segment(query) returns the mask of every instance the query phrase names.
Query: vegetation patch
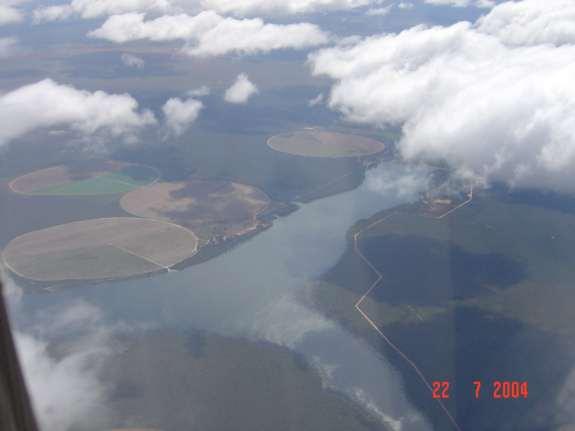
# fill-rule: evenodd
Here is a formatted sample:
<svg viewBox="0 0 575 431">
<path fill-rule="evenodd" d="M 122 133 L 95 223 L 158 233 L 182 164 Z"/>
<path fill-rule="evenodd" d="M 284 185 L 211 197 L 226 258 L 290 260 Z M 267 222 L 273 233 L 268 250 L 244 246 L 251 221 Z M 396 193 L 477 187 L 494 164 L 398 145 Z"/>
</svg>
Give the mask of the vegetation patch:
<svg viewBox="0 0 575 431">
<path fill-rule="evenodd" d="M 257 216 L 268 207 L 270 201 L 266 194 L 260 190 L 251 186 L 228 181 L 223 181 L 196 179 L 192 179 L 187 181 L 170 183 L 166 182 L 158 183 L 135 190 L 122 197 L 121 205 L 124 210 L 133 215 L 146 218 L 167 220 L 189 228 L 195 232 L 203 239 L 207 240 L 218 239 L 225 240 L 230 238 L 247 234 L 257 229 L 261 223 Z"/>
<path fill-rule="evenodd" d="M 123 194 L 142 186 L 147 185 L 157 180 L 159 175 L 157 170 L 148 166 L 105 160 L 89 160 L 70 164 L 51 167 L 33 172 L 14 179 L 10 184 L 11 190 L 17 193 L 29 195 L 54 196 L 83 196 L 96 195 Z"/>
<path fill-rule="evenodd" d="M 317 128 L 311 128 L 302 130 L 278 135 L 268 138 L 268 144 L 273 150 L 295 155 L 309 157 L 322 157 L 333 158 L 366 156 L 375 154 L 381 152 L 385 149 L 385 144 L 374 139 L 361 136 L 332 132 Z"/>
<path fill-rule="evenodd" d="M 7 267 L 17 275 L 34 281 L 47 282 L 78 280 L 96 280 L 131 277 L 166 270 L 191 257 L 197 252 L 198 240 L 195 234 L 186 228 L 165 222 L 135 218 L 105 218 L 74 222 L 28 233 L 16 238 L 8 244 L 3 253 L 3 259 Z"/>
</svg>

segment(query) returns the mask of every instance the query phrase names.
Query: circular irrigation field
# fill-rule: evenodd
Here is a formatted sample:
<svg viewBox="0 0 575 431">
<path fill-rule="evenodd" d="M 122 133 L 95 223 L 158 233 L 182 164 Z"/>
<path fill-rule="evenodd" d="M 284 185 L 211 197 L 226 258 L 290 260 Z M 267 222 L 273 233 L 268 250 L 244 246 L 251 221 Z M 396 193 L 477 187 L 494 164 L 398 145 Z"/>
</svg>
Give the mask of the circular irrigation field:
<svg viewBox="0 0 575 431">
<path fill-rule="evenodd" d="M 270 200 L 264 192 L 254 187 L 229 181 L 215 180 L 192 179 L 184 182 L 163 182 L 140 188 L 124 195 L 120 202 L 123 209 L 130 214 L 140 217 L 168 220 L 179 225 L 185 226 L 197 233 L 200 238 L 207 239 L 218 237 L 238 236 L 254 230 L 258 225 L 257 215 L 268 207 Z"/>
<path fill-rule="evenodd" d="M 277 151 L 294 155 L 309 157 L 339 158 L 365 156 L 372 155 L 380 152 L 385 149 L 385 144 L 377 140 L 366 137 L 327 131 L 320 129 L 306 129 L 298 131 L 275 135 L 268 139 L 267 143 L 269 147 Z"/>
<path fill-rule="evenodd" d="M 14 179 L 9 185 L 13 192 L 28 195 L 51 196 L 80 196 L 122 194 L 142 186 L 151 184 L 158 179 L 159 173 L 156 169 L 148 166 L 107 160 L 87 160 L 48 168 L 32 172 Z"/>
<path fill-rule="evenodd" d="M 17 275 L 34 281 L 47 282 L 78 280 L 98 280 L 128 277 L 147 274 L 167 269 L 193 256 L 198 250 L 198 239 L 194 233 L 184 227 L 161 221 L 127 217 L 88 220 L 59 225 L 25 234 L 11 241 L 4 250 L 2 257 L 7 267 Z"/>
</svg>

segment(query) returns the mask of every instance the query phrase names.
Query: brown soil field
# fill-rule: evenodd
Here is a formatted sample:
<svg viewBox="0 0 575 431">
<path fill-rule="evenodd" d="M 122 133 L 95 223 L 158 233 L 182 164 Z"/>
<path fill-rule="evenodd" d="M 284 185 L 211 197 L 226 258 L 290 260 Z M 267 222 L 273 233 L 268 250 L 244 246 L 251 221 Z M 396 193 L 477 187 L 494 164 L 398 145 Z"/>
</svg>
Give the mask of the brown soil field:
<svg viewBox="0 0 575 431">
<path fill-rule="evenodd" d="M 143 166 L 135 164 L 120 162 L 116 161 L 95 159 L 75 162 L 72 164 L 56 166 L 32 172 L 21 176 L 13 180 L 9 183 L 9 187 L 13 192 L 23 194 L 36 194 L 41 191 L 56 187 L 65 186 L 76 182 L 83 181 L 111 174 L 116 174 L 121 172 L 126 169 Z"/>
<path fill-rule="evenodd" d="M 377 140 L 361 136 L 352 135 L 328 131 L 320 129 L 311 128 L 290 133 L 280 134 L 272 137 L 268 139 L 268 146 L 277 151 L 299 156 L 335 158 L 365 156 L 379 153 L 385 149 L 385 144 Z"/>
<path fill-rule="evenodd" d="M 198 234 L 202 239 L 221 238 L 242 235 L 255 229 L 258 225 L 257 215 L 268 207 L 270 200 L 264 192 L 251 186 L 227 181 L 219 181 L 196 179 L 192 179 L 185 182 L 169 183 L 158 183 L 135 190 L 123 196 L 120 203 L 123 209 L 133 215 L 146 218 L 167 220 L 189 228 Z"/>
<path fill-rule="evenodd" d="M 76 280 L 94 280 L 129 277 L 165 270 L 191 257 L 197 252 L 198 240 L 195 234 L 186 228 L 162 221 L 125 217 L 127 218 L 108 218 L 88 220 L 59 225 L 25 234 L 11 241 L 4 250 L 2 257 L 7 267 L 19 276 L 32 280 L 46 282 Z"/>
</svg>

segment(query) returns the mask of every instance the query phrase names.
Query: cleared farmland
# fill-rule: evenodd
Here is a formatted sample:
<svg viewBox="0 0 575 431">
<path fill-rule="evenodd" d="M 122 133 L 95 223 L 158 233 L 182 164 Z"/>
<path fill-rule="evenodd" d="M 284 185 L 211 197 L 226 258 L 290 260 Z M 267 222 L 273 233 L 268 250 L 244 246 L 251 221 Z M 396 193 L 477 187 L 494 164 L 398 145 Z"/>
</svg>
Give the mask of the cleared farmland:
<svg viewBox="0 0 575 431">
<path fill-rule="evenodd" d="M 242 235 L 257 228 L 258 224 L 257 215 L 269 206 L 269 199 L 265 193 L 258 189 L 248 185 L 225 181 L 220 181 L 197 179 L 193 179 L 185 182 L 159 183 L 137 189 L 123 196 L 121 200 L 121 205 L 124 210 L 133 215 L 146 218 L 167 220 L 189 228 L 195 232 L 203 239 L 222 238 Z"/>
<path fill-rule="evenodd" d="M 320 129 L 305 129 L 298 131 L 276 135 L 268 139 L 268 146 L 277 151 L 299 156 L 335 158 L 365 156 L 379 153 L 385 149 L 385 144 L 379 141 L 366 137 L 332 132 Z"/>
<path fill-rule="evenodd" d="M 88 220 L 59 225 L 25 234 L 15 239 L 8 244 L 3 253 L 3 259 L 7 267 L 19 276 L 32 280 L 48 282 L 72 280 L 94 280 L 126 277 L 147 274 L 167 269 L 191 257 L 197 252 L 198 240 L 195 234 L 186 228 L 162 221 L 125 217 L 127 218 L 109 218 Z"/>
<path fill-rule="evenodd" d="M 146 166 L 106 160 L 88 160 L 67 165 L 56 166 L 32 172 L 15 179 L 10 183 L 10 187 L 14 192 L 27 195 L 58 196 L 76 196 L 118 194 L 125 193 L 142 186 L 150 184 L 158 178 L 159 174 L 154 168 Z"/>
</svg>

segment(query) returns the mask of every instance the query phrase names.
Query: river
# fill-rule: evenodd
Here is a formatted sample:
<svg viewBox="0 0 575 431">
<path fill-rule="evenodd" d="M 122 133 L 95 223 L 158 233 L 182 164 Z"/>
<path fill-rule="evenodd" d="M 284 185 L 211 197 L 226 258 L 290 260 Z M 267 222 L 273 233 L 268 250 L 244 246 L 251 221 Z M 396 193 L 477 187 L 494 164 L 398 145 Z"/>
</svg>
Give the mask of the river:
<svg viewBox="0 0 575 431">
<path fill-rule="evenodd" d="M 71 303 L 80 299 L 96 305 L 104 310 L 108 322 L 182 329 L 200 329 L 225 335 L 264 340 L 285 346 L 299 353 L 320 370 L 326 384 L 361 403 L 391 429 L 409 431 L 431 429 L 430 425 L 405 397 L 400 376 L 388 363 L 384 357 L 367 343 L 348 332 L 337 322 L 329 320 L 300 301 L 302 290 L 337 262 L 346 247 L 346 231 L 357 221 L 380 211 L 415 199 L 415 194 L 400 194 L 392 187 L 374 187 L 373 179 L 383 172 L 394 181 L 406 175 L 406 168 L 392 162 L 388 162 L 369 172 L 363 185 L 352 191 L 301 205 L 300 209 L 286 217 L 276 220 L 271 228 L 214 259 L 178 272 L 163 273 L 154 277 L 102 284 L 78 289 L 64 288 L 51 293 L 34 293 L 23 295 L 21 316 L 51 305 Z"/>
</svg>

